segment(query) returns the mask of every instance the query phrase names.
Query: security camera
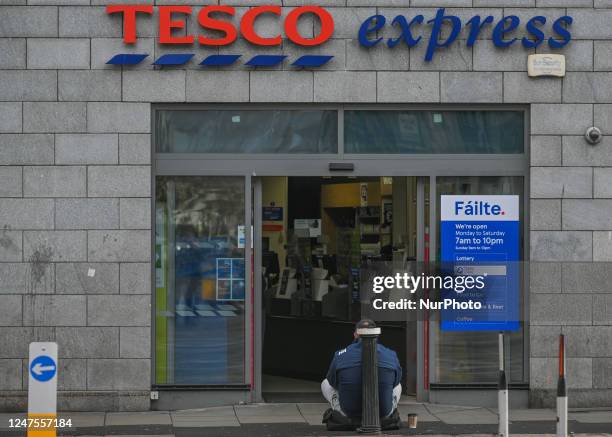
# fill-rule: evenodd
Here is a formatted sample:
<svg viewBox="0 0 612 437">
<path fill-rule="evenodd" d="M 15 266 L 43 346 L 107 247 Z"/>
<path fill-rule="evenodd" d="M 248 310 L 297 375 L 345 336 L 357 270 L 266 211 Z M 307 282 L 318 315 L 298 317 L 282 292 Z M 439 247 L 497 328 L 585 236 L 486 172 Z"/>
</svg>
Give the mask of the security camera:
<svg viewBox="0 0 612 437">
<path fill-rule="evenodd" d="M 587 129 L 585 134 L 585 138 L 588 143 L 592 145 L 594 145 L 600 142 L 603 137 L 603 135 L 600 129 L 596 127 L 592 126 Z"/>
</svg>

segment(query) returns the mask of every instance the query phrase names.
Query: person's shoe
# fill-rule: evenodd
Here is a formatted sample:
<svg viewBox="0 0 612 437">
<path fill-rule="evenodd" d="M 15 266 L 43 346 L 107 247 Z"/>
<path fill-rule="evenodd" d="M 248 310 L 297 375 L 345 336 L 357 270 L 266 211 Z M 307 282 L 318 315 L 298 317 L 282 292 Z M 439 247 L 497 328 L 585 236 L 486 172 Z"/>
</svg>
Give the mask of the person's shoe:
<svg viewBox="0 0 612 437">
<path fill-rule="evenodd" d="M 326 424 L 327 430 L 332 431 L 353 431 L 360 425 L 355 423 L 348 417 L 338 411 L 333 410 L 330 408 L 324 412 L 322 423 Z"/>
<path fill-rule="evenodd" d="M 397 407 L 392 413 L 392 414 L 388 416 L 381 419 L 381 427 L 383 431 L 392 430 L 398 430 L 401 426 L 401 419 Z"/>
</svg>

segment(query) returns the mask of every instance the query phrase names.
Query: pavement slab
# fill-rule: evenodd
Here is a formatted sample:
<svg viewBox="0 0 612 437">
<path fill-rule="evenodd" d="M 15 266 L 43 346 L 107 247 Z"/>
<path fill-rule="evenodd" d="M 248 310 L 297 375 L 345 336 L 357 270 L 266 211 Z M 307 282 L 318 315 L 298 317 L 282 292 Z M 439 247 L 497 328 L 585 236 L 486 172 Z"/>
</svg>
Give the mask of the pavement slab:
<svg viewBox="0 0 612 437">
<path fill-rule="evenodd" d="M 240 424 L 260 423 L 258 424 L 271 423 L 290 423 L 301 422 L 305 423 L 305 419 L 301 414 L 296 404 L 260 404 L 256 405 L 234 406 L 234 408 Z"/>
<path fill-rule="evenodd" d="M 226 427 L 240 427 L 241 425 L 237 419 L 233 421 L 208 420 L 194 420 L 192 421 L 180 419 L 173 421 L 173 428 L 203 428 Z"/>
<path fill-rule="evenodd" d="M 104 426 L 106 413 L 102 412 L 63 412 L 58 414 L 58 418 L 70 419 L 73 427 L 77 428 L 92 427 L 100 427 Z"/>
<path fill-rule="evenodd" d="M 303 415 L 304 419 L 309 425 L 316 426 L 321 426 L 322 424 L 322 415 Z"/>
<path fill-rule="evenodd" d="M 325 403 L 300 403 L 296 405 L 304 419 L 309 425 L 320 426 L 322 425 L 322 420 L 324 412 L 329 408 L 329 405 Z"/>
<path fill-rule="evenodd" d="M 498 424 L 498 416 L 487 409 L 479 408 L 477 409 L 469 409 L 440 412 L 435 413 L 435 416 L 443 422 L 447 424 L 460 424 L 458 425 L 467 424 Z"/>
<path fill-rule="evenodd" d="M 418 422 L 434 422 L 440 420 L 432 414 L 430 412 L 424 405 L 420 404 L 399 404 L 398 409 L 399 413 L 402 420 L 403 421 L 407 422 L 407 418 L 408 414 L 418 414 Z"/>
<path fill-rule="evenodd" d="M 323 413 L 329 408 L 329 404 L 325 403 L 297 403 L 297 407 L 303 415 L 319 415 L 322 417 Z"/>
<path fill-rule="evenodd" d="M 319 402 L 302 402 L 278 404 L 258 404 L 203 408 L 190 410 L 107 413 L 101 412 L 61 412 L 59 417 L 72 419 L 72 427 L 58 431 L 58 436 L 147 436 L 200 437 L 332 437 L 355 437 L 355 432 L 328 432 L 320 420 L 328 404 Z M 495 409 L 488 408 L 416 403 L 409 398 L 399 404 L 400 417 L 404 422 L 404 428 L 382 434 L 386 436 L 473 436 L 480 437 L 496 435 L 498 417 Z M 556 412 L 551 409 L 513 410 L 509 411 L 511 419 L 510 428 L 512 437 L 555 437 Z M 576 437 L 612 437 L 612 411 L 593 410 L 575 410 L 570 413 L 569 430 Z M 23 437 L 24 429 L 8 429 L 9 418 L 25 417 L 24 413 L 0 413 L 0 437 Z M 407 428 L 405 423 L 410 412 L 418 415 L 418 426 L 416 430 Z"/>
<path fill-rule="evenodd" d="M 354 431 L 350 432 L 327 431 L 324 426 L 313 426 L 306 423 L 285 423 L 273 424 L 244 424 L 236 427 L 220 426 L 194 427 L 144 426 L 121 426 L 94 428 L 83 430 L 73 429 L 65 433 L 58 433 L 58 436 L 115 436 L 210 437 L 352 437 L 359 436 Z M 491 437 L 496 436 L 497 425 L 450 425 L 439 422 L 420 424 L 417 430 L 405 428 L 381 433 L 388 437 L 411 436 L 444 437 L 449 436 L 472 437 Z M 530 423 L 512 424 L 510 429 L 512 437 L 554 437 L 554 423 L 528 422 Z M 612 437 L 607 431 L 610 429 L 609 424 L 579 424 L 570 421 L 570 431 L 573 431 L 573 437 Z M 23 432 L 12 431 L 0 433 L 1 437 L 23 437 Z"/>
<path fill-rule="evenodd" d="M 556 421 L 556 414 L 553 410 L 539 409 L 519 410 L 515 410 L 511 409 L 509 414 L 510 418 L 510 421 Z"/>
<path fill-rule="evenodd" d="M 172 421 L 169 412 L 129 412 L 107 413 L 106 416 L 105 426 L 120 426 L 143 425 L 172 425 Z"/>
<path fill-rule="evenodd" d="M 181 410 L 172 411 L 171 414 L 173 416 L 188 417 L 236 417 L 236 412 L 234 406 L 223 406 L 221 407 L 211 407 L 199 409 Z"/>
<path fill-rule="evenodd" d="M 493 434 L 427 434 L 427 437 L 491 437 L 496 436 Z M 138 434 L 137 437 L 181 437 L 181 433 L 177 435 L 173 434 Z M 554 437 L 556 434 L 513 434 L 513 437 Z M 136 435 L 114 434 L 107 434 L 109 435 L 81 436 L 82 437 L 136 437 Z M 575 434 L 576 437 L 610 437 L 612 434 Z M 352 434 L 350 435 L 346 434 L 341 437 L 362 437 L 362 434 Z M 384 434 L 388 437 L 398 437 L 401 435 Z M 416 437 L 425 435 L 422 434 L 409 434 Z M 313 434 L 309 434 L 309 436 L 313 436 Z M 306 436 L 299 436 L 302 437 L 308 437 Z"/>
<path fill-rule="evenodd" d="M 300 413 L 296 404 L 292 403 L 286 404 L 265 404 L 243 405 L 238 405 L 234 407 L 236 414 L 239 418 L 242 416 L 274 416 L 283 415 L 288 416 L 295 415 L 299 415 Z"/>
<path fill-rule="evenodd" d="M 439 413 L 453 412 L 457 411 L 476 410 L 481 410 L 485 409 L 481 407 L 461 406 L 456 405 L 436 404 L 425 404 L 429 412 L 435 415 Z"/>
<path fill-rule="evenodd" d="M 282 416 L 247 416 L 241 417 L 240 415 L 238 421 L 242 424 L 267 424 L 290 423 L 305 423 L 306 421 L 302 415 L 284 415 Z"/>
<path fill-rule="evenodd" d="M 237 417 L 233 406 L 227 407 L 217 407 L 195 410 L 183 410 L 170 413 L 173 426 L 176 428 L 213 427 L 237 427 L 241 425 Z"/>
<path fill-rule="evenodd" d="M 612 411 L 592 411 L 590 412 L 581 412 L 569 413 L 569 420 L 575 420 L 582 423 L 612 423 Z"/>
<path fill-rule="evenodd" d="M 513 434 L 512 437 L 556 437 L 556 434 Z"/>
</svg>

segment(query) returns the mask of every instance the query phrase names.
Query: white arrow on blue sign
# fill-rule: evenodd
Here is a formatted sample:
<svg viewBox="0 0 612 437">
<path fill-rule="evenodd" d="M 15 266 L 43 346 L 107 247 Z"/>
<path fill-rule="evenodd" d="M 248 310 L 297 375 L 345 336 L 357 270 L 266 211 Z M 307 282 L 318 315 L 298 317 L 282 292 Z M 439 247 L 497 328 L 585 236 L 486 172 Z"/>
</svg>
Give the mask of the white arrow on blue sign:
<svg viewBox="0 0 612 437">
<path fill-rule="evenodd" d="M 51 380 L 55 376 L 56 372 L 56 365 L 54 360 L 50 356 L 42 355 L 37 357 L 31 362 L 30 369 L 33 378 L 41 382 L 45 382 Z"/>
</svg>

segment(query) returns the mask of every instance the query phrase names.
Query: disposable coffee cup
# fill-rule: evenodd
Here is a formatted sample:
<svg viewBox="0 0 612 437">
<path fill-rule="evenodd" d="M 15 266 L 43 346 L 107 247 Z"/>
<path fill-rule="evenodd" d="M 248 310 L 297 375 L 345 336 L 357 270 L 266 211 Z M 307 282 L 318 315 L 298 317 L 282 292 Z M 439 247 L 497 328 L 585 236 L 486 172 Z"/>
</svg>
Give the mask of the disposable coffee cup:
<svg viewBox="0 0 612 437">
<path fill-rule="evenodd" d="M 416 429 L 417 427 L 418 419 L 418 415 L 416 414 L 408 414 L 408 418 L 407 416 L 408 422 L 408 427 L 412 429 Z"/>
</svg>

